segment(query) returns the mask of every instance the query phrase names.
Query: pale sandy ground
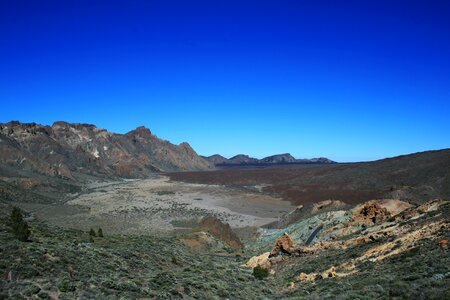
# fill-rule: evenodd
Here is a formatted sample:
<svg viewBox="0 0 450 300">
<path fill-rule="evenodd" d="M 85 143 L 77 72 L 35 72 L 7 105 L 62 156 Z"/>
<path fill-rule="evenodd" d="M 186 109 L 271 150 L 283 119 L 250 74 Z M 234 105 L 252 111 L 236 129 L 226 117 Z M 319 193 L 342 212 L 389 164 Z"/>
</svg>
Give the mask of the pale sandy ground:
<svg viewBox="0 0 450 300">
<path fill-rule="evenodd" d="M 260 226 L 274 221 L 278 217 L 295 208 L 288 202 L 262 193 L 257 186 L 250 189 L 237 189 L 223 186 L 213 185 L 193 184 L 171 181 L 165 176 L 155 176 L 155 178 L 142 180 L 130 180 L 117 182 L 92 182 L 83 193 L 76 195 L 63 206 L 42 212 L 51 221 L 59 225 L 86 230 L 91 227 L 100 227 L 109 232 L 129 234 L 137 234 L 172 231 L 176 229 L 192 227 L 203 216 L 211 214 L 230 224 L 233 228 L 240 228 L 250 226 Z"/>
</svg>

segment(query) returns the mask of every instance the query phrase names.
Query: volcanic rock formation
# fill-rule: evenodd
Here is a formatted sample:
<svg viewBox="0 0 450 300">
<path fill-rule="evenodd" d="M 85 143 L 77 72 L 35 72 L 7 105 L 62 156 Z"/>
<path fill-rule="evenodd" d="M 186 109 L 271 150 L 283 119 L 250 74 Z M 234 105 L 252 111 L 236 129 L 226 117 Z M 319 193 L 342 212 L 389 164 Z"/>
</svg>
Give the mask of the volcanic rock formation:
<svg viewBox="0 0 450 300">
<path fill-rule="evenodd" d="M 285 253 L 286 254 L 291 254 L 292 251 L 294 247 L 294 242 L 290 236 L 286 233 L 284 233 L 277 241 L 275 247 L 270 254 L 269 257 L 272 257 L 277 255 L 281 253 L 281 254 Z"/>
<path fill-rule="evenodd" d="M 65 122 L 56 122 L 51 126 L 45 126 L 34 123 L 22 123 L 14 121 L 4 124 L 0 124 L 0 166 L 13 169 L 30 171 L 47 175 L 73 179 L 75 173 L 80 173 L 105 176 L 136 177 L 143 177 L 153 172 L 162 171 L 205 170 L 213 168 L 212 164 L 197 155 L 195 151 L 186 142 L 176 146 L 167 141 L 160 139 L 151 133 L 149 129 L 141 126 L 125 134 L 116 134 L 89 124 L 72 124 Z"/>
</svg>

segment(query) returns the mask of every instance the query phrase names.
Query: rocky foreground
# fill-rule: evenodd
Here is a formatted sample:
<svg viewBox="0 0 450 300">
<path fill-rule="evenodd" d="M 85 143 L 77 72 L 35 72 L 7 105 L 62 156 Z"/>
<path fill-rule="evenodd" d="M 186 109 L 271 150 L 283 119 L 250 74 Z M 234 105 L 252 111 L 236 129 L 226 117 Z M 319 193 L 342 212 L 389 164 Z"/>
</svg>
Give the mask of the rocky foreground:
<svg viewBox="0 0 450 300">
<path fill-rule="evenodd" d="M 32 232 L 28 242 L 20 242 L 12 232 L 9 217 L 11 206 L 5 203 L 1 206 L 0 231 L 0 271 L 3 275 L 0 282 L 0 298 L 28 298 L 71 299 L 76 298 L 107 299 L 265 299 L 448 299 L 450 295 L 450 259 L 448 246 L 450 219 L 450 202 L 441 200 L 431 201 L 418 206 L 395 200 L 369 201 L 350 209 L 315 211 L 310 215 L 304 214 L 296 221 L 284 228 L 264 230 L 256 241 L 243 244 L 229 226 L 213 218 L 206 219 L 190 233 L 179 236 L 158 237 L 154 236 L 110 235 L 104 231 L 104 237 L 90 236 L 87 232 L 61 229 L 38 220 L 27 220 Z M 256 267 L 267 269 L 268 277 L 255 278 L 253 272 Z"/>
<path fill-rule="evenodd" d="M 259 265 L 269 269 L 273 277 L 282 277 L 290 281 L 283 289 L 284 296 L 292 296 L 305 297 L 313 294 L 321 298 L 361 298 L 448 299 L 449 295 L 450 269 L 449 265 L 450 259 L 447 247 L 450 223 L 450 201 L 431 201 L 416 207 L 398 200 L 386 200 L 382 201 L 370 201 L 346 211 L 332 211 L 306 218 L 283 229 L 267 231 L 251 249 L 264 249 L 269 250 L 246 261 L 245 267 L 253 268 Z M 277 236 L 275 248 L 272 243 Z"/>
</svg>

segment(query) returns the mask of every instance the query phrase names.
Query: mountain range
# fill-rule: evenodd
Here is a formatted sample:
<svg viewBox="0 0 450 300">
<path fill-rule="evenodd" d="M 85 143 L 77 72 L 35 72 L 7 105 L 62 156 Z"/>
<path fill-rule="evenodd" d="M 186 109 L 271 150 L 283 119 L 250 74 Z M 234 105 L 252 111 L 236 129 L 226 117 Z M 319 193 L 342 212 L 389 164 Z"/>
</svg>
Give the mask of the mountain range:
<svg viewBox="0 0 450 300">
<path fill-rule="evenodd" d="M 228 165 L 265 165 L 295 163 L 334 163 L 326 158 L 310 159 L 296 159 L 289 154 L 282 154 L 270 156 L 260 160 L 244 155 L 238 155 L 228 159 L 218 155 L 207 157 L 199 156 L 186 141 L 178 145 L 173 144 L 154 135 L 148 128 L 141 126 L 125 134 L 113 133 L 90 124 L 72 123 L 61 121 L 56 122 L 49 126 L 32 123 L 23 123 L 16 121 L 0 124 L 0 174 L 7 172 L 28 171 L 49 176 L 73 179 L 79 174 L 86 174 L 98 176 L 133 178 L 142 178 L 157 172 L 190 171 L 202 171 L 215 169 L 215 166 Z"/>
<path fill-rule="evenodd" d="M 212 164 L 218 167 L 235 166 L 262 166 L 273 165 L 296 164 L 332 164 L 336 162 L 324 157 L 308 159 L 297 159 L 287 152 L 283 154 L 278 154 L 270 156 L 260 159 L 254 158 L 247 155 L 241 154 L 232 157 L 228 159 L 218 154 L 210 156 L 201 156 Z"/>
<path fill-rule="evenodd" d="M 209 170 L 215 167 L 197 154 L 187 142 L 175 145 L 152 134 L 149 129 L 141 126 L 125 134 L 113 133 L 90 124 L 69 123 L 61 121 L 55 123 L 51 126 L 46 126 L 33 123 L 22 123 L 14 121 L 0 125 L 0 168 L 20 169 L 48 175 L 74 179 L 75 174 L 88 174 L 100 176 L 115 176 L 129 178 L 140 178 L 155 172 L 169 171 L 202 170 Z"/>
</svg>

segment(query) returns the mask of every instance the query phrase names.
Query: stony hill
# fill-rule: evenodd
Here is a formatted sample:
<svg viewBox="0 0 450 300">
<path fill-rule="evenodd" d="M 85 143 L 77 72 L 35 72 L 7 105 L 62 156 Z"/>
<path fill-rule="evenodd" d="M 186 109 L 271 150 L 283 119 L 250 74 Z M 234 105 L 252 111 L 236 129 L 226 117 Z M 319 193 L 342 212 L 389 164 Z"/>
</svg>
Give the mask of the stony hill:
<svg viewBox="0 0 450 300">
<path fill-rule="evenodd" d="M 213 168 L 212 164 L 197 155 L 187 142 L 175 145 L 154 135 L 146 127 L 139 127 L 125 134 L 113 133 L 89 124 L 72 124 L 65 122 L 56 122 L 51 126 L 46 126 L 34 123 L 22 123 L 13 121 L 8 123 L 0 124 L 0 165 L 2 169 L 27 171 L 66 178 L 74 178 L 74 174 L 89 174 L 98 176 L 143 177 L 153 172 L 164 171 L 207 170 Z"/>
</svg>

